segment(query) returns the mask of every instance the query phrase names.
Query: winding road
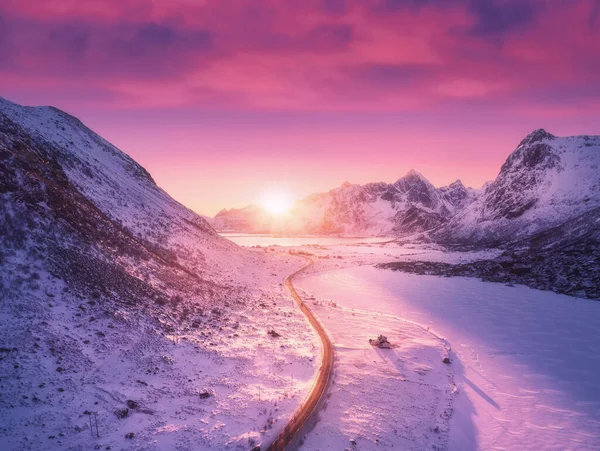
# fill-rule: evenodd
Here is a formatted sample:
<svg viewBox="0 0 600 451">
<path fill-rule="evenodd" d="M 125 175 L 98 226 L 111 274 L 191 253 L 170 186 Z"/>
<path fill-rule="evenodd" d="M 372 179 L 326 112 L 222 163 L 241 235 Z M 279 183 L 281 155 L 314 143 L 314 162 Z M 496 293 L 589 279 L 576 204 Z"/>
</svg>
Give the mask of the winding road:
<svg viewBox="0 0 600 451">
<path fill-rule="evenodd" d="M 291 442 L 302 435 L 305 429 L 311 426 L 317 414 L 322 400 L 328 387 L 333 367 L 333 358 L 334 354 L 333 347 L 324 328 L 309 308 L 304 303 L 294 288 L 292 282 L 295 276 L 302 272 L 314 263 L 312 259 L 304 257 L 309 263 L 286 278 L 285 285 L 303 313 L 307 318 L 320 337 L 323 351 L 321 363 L 315 382 L 309 395 L 303 404 L 280 434 L 267 449 L 267 451 L 279 451 L 288 450 L 294 445 L 298 445 L 298 441 Z"/>
</svg>

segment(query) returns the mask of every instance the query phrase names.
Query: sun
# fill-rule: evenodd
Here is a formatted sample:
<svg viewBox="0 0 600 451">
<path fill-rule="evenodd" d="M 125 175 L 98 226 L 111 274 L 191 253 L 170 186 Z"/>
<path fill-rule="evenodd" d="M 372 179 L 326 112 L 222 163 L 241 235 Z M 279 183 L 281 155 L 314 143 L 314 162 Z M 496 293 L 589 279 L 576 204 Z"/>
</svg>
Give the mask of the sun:
<svg viewBox="0 0 600 451">
<path fill-rule="evenodd" d="M 273 189 L 263 192 L 260 199 L 260 203 L 266 210 L 275 215 L 280 215 L 288 212 L 293 204 L 293 199 L 289 192 L 281 189 Z"/>
</svg>

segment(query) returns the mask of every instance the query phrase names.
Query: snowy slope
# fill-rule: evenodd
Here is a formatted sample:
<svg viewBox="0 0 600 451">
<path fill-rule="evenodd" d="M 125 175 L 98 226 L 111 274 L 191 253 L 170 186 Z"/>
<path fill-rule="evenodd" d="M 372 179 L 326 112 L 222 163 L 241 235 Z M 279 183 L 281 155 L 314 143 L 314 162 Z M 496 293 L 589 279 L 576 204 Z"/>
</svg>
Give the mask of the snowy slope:
<svg viewBox="0 0 600 451">
<path fill-rule="evenodd" d="M 305 439 L 300 449 L 305 451 L 393 449 L 421 451 L 425 449 L 436 450 L 446 449 L 449 435 L 449 424 L 456 392 L 452 367 L 442 362 L 449 354 L 449 344 L 423 327 L 390 314 L 383 314 L 371 310 L 372 298 L 364 299 L 364 304 L 358 308 L 348 308 L 339 303 L 340 299 L 324 299 L 305 294 L 306 302 L 327 328 L 331 336 L 336 354 L 336 369 L 327 404 L 315 428 Z M 369 345 L 369 339 L 374 339 L 380 334 L 386 336 L 393 348 L 383 349 Z M 298 282 L 309 287 L 313 276 Z"/>
<path fill-rule="evenodd" d="M 77 119 L 53 107 L 23 107 L 0 98 L 0 112 L 17 124 L 34 139 L 53 150 L 52 154 L 58 164 L 62 167 L 70 182 L 103 213 L 137 235 L 174 251 L 189 264 L 211 259 L 220 252 L 233 249 L 227 241 L 216 238 L 214 231 L 204 219 L 175 201 L 156 185 L 149 173 L 132 159 L 85 126 Z M 199 246 L 190 246 L 191 242 L 206 247 L 205 252 L 188 255 L 189 250 L 195 251 Z M 214 248 L 216 252 L 210 252 L 207 248 Z"/>
<path fill-rule="evenodd" d="M 169 197 L 140 165 L 70 116 L 56 109 L 20 107 L 0 98 L 0 366 L 4 376 L 0 382 L 0 437 L 3 449 L 59 450 L 104 449 L 180 449 L 250 447 L 276 436 L 311 386 L 319 349 L 316 337 L 281 285 L 281 280 L 303 263 L 290 256 L 271 256 L 246 250 L 218 236 L 204 220 Z M 91 417 L 98 420 L 99 434 L 90 433 Z M 274 326 L 282 337 L 273 340 L 266 332 Z M 294 391 L 287 387 L 293 373 Z"/>
<path fill-rule="evenodd" d="M 600 450 L 600 392 L 597 380 L 600 367 L 600 354 L 596 351 L 600 335 L 600 303 L 517 286 L 513 287 L 466 278 L 451 278 L 406 274 L 363 266 L 319 272 L 299 279 L 297 284 L 322 304 L 314 310 L 331 331 L 338 350 L 338 372 L 328 407 L 307 442 L 306 450 L 355 449 L 538 450 Z M 450 348 L 451 364 L 446 366 L 453 374 L 452 384 L 457 386 L 449 413 L 449 426 L 443 427 L 447 417 L 434 414 L 452 385 L 444 377 L 440 353 L 435 354 L 434 340 L 425 341 L 428 333 L 443 337 L 446 348 Z M 399 348 L 374 350 L 368 346 L 367 339 L 382 332 Z M 353 439 L 358 446 L 350 446 Z"/>
<path fill-rule="evenodd" d="M 473 190 L 465 188 L 459 180 L 446 187 L 436 188 L 418 172 L 411 170 L 403 177 L 391 184 L 381 182 L 364 185 L 356 185 L 347 183 L 326 193 L 314 194 L 296 202 L 288 214 L 281 217 L 274 217 L 260 207 L 254 206 L 222 211 L 215 218 L 213 223 L 217 230 L 222 230 L 263 233 L 308 234 L 338 234 L 366 236 L 371 235 L 401 235 L 428 230 L 445 222 L 474 198 Z"/>
<path fill-rule="evenodd" d="M 434 239 L 449 242 L 485 242 L 490 243 L 522 238 L 559 225 L 588 211 L 600 206 L 600 136 L 557 137 L 541 129 L 533 132 L 524 139 L 503 165 L 497 178 L 486 186 L 482 195 L 474 202 L 461 211 L 446 224 L 431 234 Z"/>
</svg>

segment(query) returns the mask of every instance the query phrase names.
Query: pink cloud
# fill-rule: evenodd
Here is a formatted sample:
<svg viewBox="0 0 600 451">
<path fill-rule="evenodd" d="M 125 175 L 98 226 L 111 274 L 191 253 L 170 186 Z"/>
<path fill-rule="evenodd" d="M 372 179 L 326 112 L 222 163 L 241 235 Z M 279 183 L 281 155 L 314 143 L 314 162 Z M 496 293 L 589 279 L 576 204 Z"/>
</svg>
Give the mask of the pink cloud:
<svg viewBox="0 0 600 451">
<path fill-rule="evenodd" d="M 362 1 L 322 0 L 283 3 L 278 1 L 222 0 L 164 2 L 134 1 L 78 2 L 25 0 L 0 6 L 2 21 L 0 47 L 0 79 L 6 89 L 19 89 L 19 79 L 26 79 L 31 86 L 69 86 L 85 82 L 88 91 L 112 93 L 106 100 L 122 107 L 190 106 L 229 109 L 341 110 L 400 110 L 438 108 L 468 99 L 486 99 L 490 105 L 518 103 L 519 98 L 528 109 L 547 102 L 567 111 L 582 99 L 598 98 L 600 42 L 597 8 L 592 0 L 583 0 L 569 4 L 539 0 L 520 1 L 512 0 L 366 0 Z M 560 97 L 558 91 L 572 94 Z"/>
</svg>

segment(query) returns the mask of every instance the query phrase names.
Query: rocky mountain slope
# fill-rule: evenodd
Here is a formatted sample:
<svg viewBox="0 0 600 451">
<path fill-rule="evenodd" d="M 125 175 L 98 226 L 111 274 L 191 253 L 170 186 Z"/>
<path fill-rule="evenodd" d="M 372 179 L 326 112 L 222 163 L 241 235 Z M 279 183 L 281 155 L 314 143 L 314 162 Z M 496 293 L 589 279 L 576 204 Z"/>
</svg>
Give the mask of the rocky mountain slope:
<svg viewBox="0 0 600 451">
<path fill-rule="evenodd" d="M 249 252 L 218 236 L 205 220 L 167 196 L 140 165 L 68 114 L 50 107 L 22 107 L 0 98 L 0 367 L 0 439 L 7 449 L 120 449 L 131 447 L 150 449 L 187 449 L 250 445 L 277 433 L 276 429 L 259 434 L 257 430 L 283 416 L 281 425 L 298 404 L 294 399 L 283 400 L 283 382 L 265 377 L 273 371 L 261 362 L 285 360 L 296 364 L 296 378 L 312 379 L 315 339 L 300 313 L 288 302 L 275 306 L 285 295 L 279 283 L 284 275 L 303 263 L 287 259 L 271 263 L 263 254 Z M 271 386 L 279 412 L 256 417 L 255 395 L 244 388 L 260 381 Z M 260 325 L 276 323 L 280 334 L 300 339 L 306 346 L 285 347 L 286 337 L 275 344 Z"/>
<path fill-rule="evenodd" d="M 402 235 L 428 230 L 445 222 L 460 210 L 473 201 L 475 194 L 473 190 L 465 188 L 459 180 L 446 187 L 436 188 L 418 172 L 411 170 L 403 177 L 391 184 L 382 182 L 363 185 L 356 185 L 347 183 L 326 193 L 314 194 L 296 202 L 288 214 L 284 216 L 274 217 L 258 205 L 239 209 L 224 210 L 214 218 L 213 224 L 217 230 L 224 230 L 261 233 L 374 235 Z"/>
<path fill-rule="evenodd" d="M 426 262 L 394 262 L 381 266 L 393 269 L 421 274 L 437 274 L 451 276 L 479 277 L 487 281 L 524 284 L 535 288 L 595 299 L 600 298 L 600 175 L 600 136 L 557 137 L 539 129 L 527 136 L 507 159 L 495 180 L 487 184 L 481 195 L 446 223 L 428 233 L 429 238 L 447 246 L 472 247 L 499 247 L 503 253 L 499 257 L 489 260 L 457 265 Z"/>
<path fill-rule="evenodd" d="M 505 244 L 501 255 L 492 259 L 456 264 L 433 262 L 394 262 L 377 265 L 378 267 L 418 274 L 470 277 L 476 277 L 486 281 L 510 284 L 523 284 L 537 289 L 548 290 L 573 296 L 595 299 L 600 299 L 600 217 L 600 208 L 596 208 L 558 226 L 517 241 Z"/>
<path fill-rule="evenodd" d="M 447 223 L 430 234 L 434 240 L 449 243 L 467 243 L 494 244 L 527 237 L 560 225 L 600 206 L 600 136 L 557 137 L 540 128 L 527 136 L 507 159 L 495 180 L 487 184 L 482 194 L 472 203 L 462 210 Z"/>
</svg>

